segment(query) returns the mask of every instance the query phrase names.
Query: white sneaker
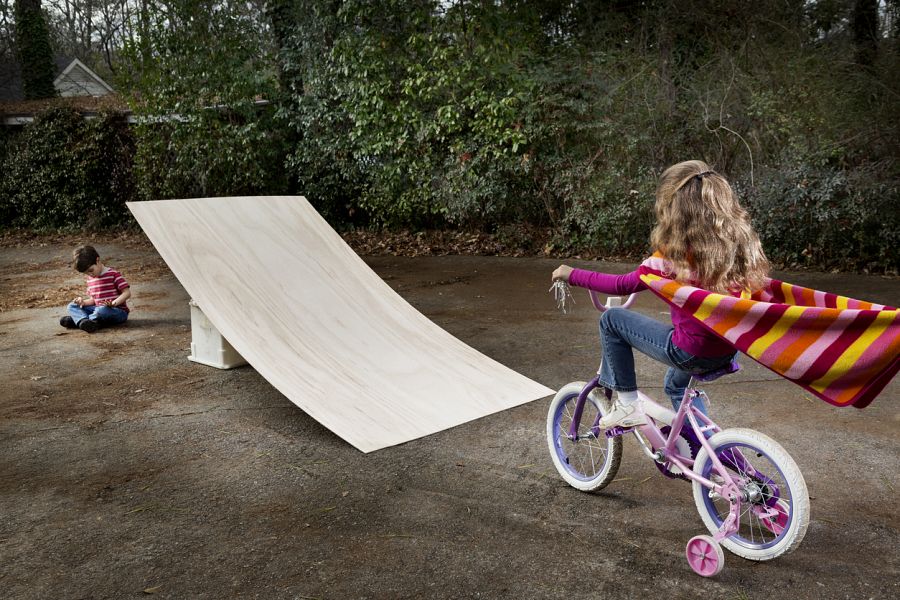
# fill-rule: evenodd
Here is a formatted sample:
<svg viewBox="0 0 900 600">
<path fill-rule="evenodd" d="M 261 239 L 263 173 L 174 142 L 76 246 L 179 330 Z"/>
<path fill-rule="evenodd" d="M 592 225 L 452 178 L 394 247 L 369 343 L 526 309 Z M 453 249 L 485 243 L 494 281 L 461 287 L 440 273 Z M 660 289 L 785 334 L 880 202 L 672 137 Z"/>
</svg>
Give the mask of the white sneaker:
<svg viewBox="0 0 900 600">
<path fill-rule="evenodd" d="M 601 419 L 598 424 L 601 429 L 609 429 L 615 427 L 627 428 L 646 425 L 647 421 L 639 402 L 626 405 L 621 405 L 617 402 L 612 411 Z"/>
</svg>

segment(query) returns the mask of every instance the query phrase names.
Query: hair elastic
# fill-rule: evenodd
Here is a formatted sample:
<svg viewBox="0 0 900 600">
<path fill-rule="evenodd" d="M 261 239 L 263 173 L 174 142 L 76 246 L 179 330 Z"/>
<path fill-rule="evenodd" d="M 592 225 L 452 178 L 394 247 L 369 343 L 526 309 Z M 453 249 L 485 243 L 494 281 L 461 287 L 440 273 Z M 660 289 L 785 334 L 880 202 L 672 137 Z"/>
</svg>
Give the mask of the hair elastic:
<svg viewBox="0 0 900 600">
<path fill-rule="evenodd" d="M 678 187 L 676 191 L 682 188 L 694 179 L 697 179 L 701 181 L 707 176 L 716 174 L 714 171 L 711 170 L 698 173 L 690 177 L 686 180 Z"/>
</svg>

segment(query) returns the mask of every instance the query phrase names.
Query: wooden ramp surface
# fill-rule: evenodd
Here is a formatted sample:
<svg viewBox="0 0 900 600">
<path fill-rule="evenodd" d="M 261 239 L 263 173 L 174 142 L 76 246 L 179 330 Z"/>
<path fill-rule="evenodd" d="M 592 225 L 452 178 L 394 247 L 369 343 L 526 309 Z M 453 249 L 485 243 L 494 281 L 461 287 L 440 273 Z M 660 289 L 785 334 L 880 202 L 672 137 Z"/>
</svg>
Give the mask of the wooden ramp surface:
<svg viewBox="0 0 900 600">
<path fill-rule="evenodd" d="M 128 205 L 163 259 L 219 332 L 264 377 L 297 406 L 358 449 L 367 452 L 398 444 L 552 394 L 550 389 L 515 372 L 459 341 L 415 310 L 376 275 L 302 197 L 239 197 L 139 202 Z"/>
</svg>

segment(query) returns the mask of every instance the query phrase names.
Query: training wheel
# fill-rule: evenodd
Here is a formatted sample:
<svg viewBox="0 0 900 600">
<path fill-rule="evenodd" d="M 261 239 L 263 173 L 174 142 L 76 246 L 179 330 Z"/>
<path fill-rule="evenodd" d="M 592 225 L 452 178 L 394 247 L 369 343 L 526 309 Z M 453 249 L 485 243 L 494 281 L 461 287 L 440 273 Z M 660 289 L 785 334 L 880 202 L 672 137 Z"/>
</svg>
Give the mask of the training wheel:
<svg viewBox="0 0 900 600">
<path fill-rule="evenodd" d="M 720 544 L 710 536 L 706 535 L 699 535 L 690 539 L 686 547 L 686 556 L 689 564 L 694 572 L 704 577 L 712 577 L 719 573 L 724 567 L 724 553 Z"/>
</svg>

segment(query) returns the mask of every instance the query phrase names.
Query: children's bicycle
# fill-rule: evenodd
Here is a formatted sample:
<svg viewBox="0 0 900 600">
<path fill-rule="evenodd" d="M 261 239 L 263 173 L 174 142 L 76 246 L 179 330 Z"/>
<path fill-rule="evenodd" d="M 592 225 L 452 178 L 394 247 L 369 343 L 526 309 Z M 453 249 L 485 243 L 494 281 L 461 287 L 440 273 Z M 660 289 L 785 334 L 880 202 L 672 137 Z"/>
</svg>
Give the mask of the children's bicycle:
<svg viewBox="0 0 900 600">
<path fill-rule="evenodd" d="M 741 367 L 733 360 L 730 366 L 692 377 L 677 413 L 658 404 L 639 391 L 638 395 L 649 423 L 640 427 L 601 429 L 598 422 L 612 407 L 612 392 L 600 386 L 597 375 L 590 382 L 571 382 L 558 391 L 550 405 L 547 421 L 547 441 L 554 465 L 564 480 L 579 491 L 601 490 L 613 481 L 621 461 L 624 437 L 630 433 L 664 476 L 692 482 L 694 502 L 702 520 L 711 535 L 697 535 L 686 544 L 686 556 L 690 567 L 699 575 L 709 577 L 718 574 L 724 566 L 723 547 L 744 559 L 767 561 L 790 552 L 800 544 L 808 526 L 810 506 L 807 488 L 801 472 L 793 459 L 776 441 L 761 433 L 745 428 L 722 429 L 693 405 L 697 398 L 708 399 L 698 385 L 738 371 Z M 605 306 L 591 290 L 592 303 L 601 312 L 613 307 L 628 308 L 635 299 L 633 293 L 623 305 L 619 297 L 610 297 Z"/>
</svg>

